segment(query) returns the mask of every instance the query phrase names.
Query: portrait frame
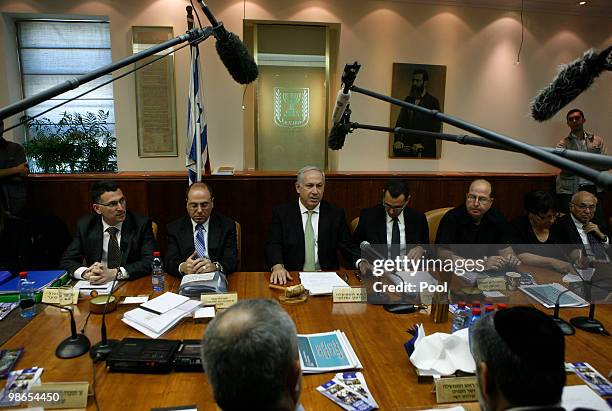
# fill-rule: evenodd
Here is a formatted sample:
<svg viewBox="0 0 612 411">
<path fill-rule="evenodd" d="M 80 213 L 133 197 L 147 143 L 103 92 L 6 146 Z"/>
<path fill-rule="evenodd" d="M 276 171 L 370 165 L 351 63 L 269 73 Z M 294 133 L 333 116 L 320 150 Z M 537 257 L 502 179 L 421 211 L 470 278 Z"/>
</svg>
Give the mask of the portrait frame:
<svg viewBox="0 0 612 411">
<path fill-rule="evenodd" d="M 398 99 L 415 103 L 426 108 L 444 111 L 446 76 L 447 66 L 411 63 L 393 63 L 391 96 Z M 389 132 L 388 156 L 393 159 L 439 159 L 441 155 L 441 140 L 436 140 L 425 137 L 401 136 Z M 435 132 L 442 132 L 442 122 L 432 117 L 393 105 L 390 111 L 390 127 L 403 127 Z M 419 86 L 421 79 L 424 88 L 419 95 L 416 91 L 412 93 L 413 79 Z"/>
</svg>

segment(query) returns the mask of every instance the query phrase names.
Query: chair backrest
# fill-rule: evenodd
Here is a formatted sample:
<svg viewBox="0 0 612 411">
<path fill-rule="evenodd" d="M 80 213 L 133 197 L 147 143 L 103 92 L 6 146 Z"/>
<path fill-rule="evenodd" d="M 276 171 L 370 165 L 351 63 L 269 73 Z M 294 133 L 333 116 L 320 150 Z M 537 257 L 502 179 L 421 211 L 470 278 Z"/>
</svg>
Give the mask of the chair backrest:
<svg viewBox="0 0 612 411">
<path fill-rule="evenodd" d="M 235 221 L 237 245 L 237 262 L 236 271 L 240 271 L 241 265 L 241 225 L 236 221 Z"/>
<path fill-rule="evenodd" d="M 352 235 L 356 229 L 357 226 L 359 222 L 359 217 L 356 217 L 356 218 L 352 220 L 350 224 L 350 229 Z"/>
<path fill-rule="evenodd" d="M 152 230 L 155 241 L 156 240 L 158 239 L 158 224 L 156 222 L 152 221 Z"/>
<path fill-rule="evenodd" d="M 429 229 L 429 241 L 432 245 L 435 241 L 437 231 L 439 224 L 442 218 L 447 212 L 454 207 L 446 207 L 444 208 L 440 208 L 431 210 L 426 212 L 425 215 L 428 223 Z"/>
</svg>

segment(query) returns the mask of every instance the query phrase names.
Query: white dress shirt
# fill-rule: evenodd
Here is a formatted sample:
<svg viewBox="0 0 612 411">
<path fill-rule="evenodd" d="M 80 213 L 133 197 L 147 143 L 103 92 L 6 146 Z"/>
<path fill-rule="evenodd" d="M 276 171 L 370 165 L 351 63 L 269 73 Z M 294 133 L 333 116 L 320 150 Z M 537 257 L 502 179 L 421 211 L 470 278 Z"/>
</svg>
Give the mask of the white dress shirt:
<svg viewBox="0 0 612 411">
<path fill-rule="evenodd" d="M 108 247 L 110 239 L 110 234 L 107 230 L 111 225 L 107 224 L 102 217 L 103 233 L 103 238 L 101 259 L 100 263 L 105 267 L 107 267 L 108 259 Z M 74 277 L 77 279 L 83 279 L 83 273 L 90 267 L 80 267 L 74 271 Z M 121 244 L 121 232 L 123 221 L 111 227 L 117 228 L 116 238 L 119 245 Z M 124 267 L 117 267 L 121 272 L 120 277 L 128 278 L 129 274 Z"/>
</svg>

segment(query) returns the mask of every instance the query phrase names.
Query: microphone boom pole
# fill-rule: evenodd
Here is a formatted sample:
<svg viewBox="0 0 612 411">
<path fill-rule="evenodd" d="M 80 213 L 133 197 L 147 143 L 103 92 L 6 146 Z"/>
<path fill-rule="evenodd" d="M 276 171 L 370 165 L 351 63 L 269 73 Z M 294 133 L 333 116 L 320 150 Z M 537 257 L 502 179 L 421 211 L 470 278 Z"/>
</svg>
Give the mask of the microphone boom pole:
<svg viewBox="0 0 612 411">
<path fill-rule="evenodd" d="M 608 173 L 601 173 L 588 167 L 545 151 L 531 145 L 465 121 L 436 110 L 432 110 L 372 91 L 353 85 L 349 90 L 362 94 L 402 107 L 425 114 L 462 129 L 471 132 L 494 142 L 505 146 L 559 168 L 568 170 L 577 175 L 592 181 L 598 185 L 608 188 L 612 188 L 612 174 Z"/>
<path fill-rule="evenodd" d="M 357 123 L 356 122 L 347 124 L 350 130 L 359 129 L 363 129 L 395 133 L 414 136 L 439 139 L 465 145 L 471 145 L 513 152 L 519 152 L 516 149 L 479 137 L 467 135 L 458 135 L 446 133 L 439 133 L 413 129 L 409 129 L 398 127 L 388 127 Z M 566 149 L 567 148 L 555 148 L 540 146 L 533 146 L 542 150 L 573 161 L 583 164 L 588 164 L 593 167 L 598 167 L 604 169 L 612 169 L 612 156 Z"/>
</svg>

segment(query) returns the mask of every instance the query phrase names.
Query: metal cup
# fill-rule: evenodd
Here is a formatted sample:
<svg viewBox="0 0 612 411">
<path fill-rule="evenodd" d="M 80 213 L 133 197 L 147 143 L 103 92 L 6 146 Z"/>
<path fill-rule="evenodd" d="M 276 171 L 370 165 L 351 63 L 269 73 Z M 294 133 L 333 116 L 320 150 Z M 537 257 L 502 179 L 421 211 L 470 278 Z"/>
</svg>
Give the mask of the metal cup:
<svg viewBox="0 0 612 411">
<path fill-rule="evenodd" d="M 519 288 L 520 282 L 521 274 L 514 272 L 507 272 L 506 275 L 506 289 L 509 291 L 515 291 Z"/>
</svg>

